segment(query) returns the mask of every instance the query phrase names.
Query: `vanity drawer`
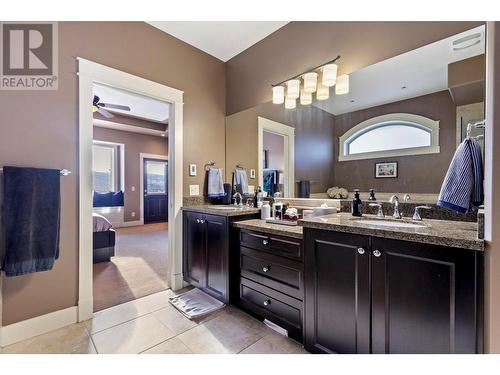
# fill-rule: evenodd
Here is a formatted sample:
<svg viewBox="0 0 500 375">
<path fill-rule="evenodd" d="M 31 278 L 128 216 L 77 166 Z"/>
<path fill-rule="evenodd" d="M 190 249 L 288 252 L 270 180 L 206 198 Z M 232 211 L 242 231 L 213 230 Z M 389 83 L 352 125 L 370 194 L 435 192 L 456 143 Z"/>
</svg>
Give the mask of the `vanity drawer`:
<svg viewBox="0 0 500 375">
<path fill-rule="evenodd" d="M 282 326 L 286 329 L 296 332 L 300 332 L 302 328 L 302 302 L 288 296 L 282 294 L 245 278 L 241 278 L 240 291 L 240 301 L 242 305 L 250 310 L 254 313 L 275 323 Z"/>
<path fill-rule="evenodd" d="M 303 264 L 286 258 L 276 256 L 260 251 L 256 251 L 242 246 L 240 249 L 240 270 L 241 276 L 252 280 L 283 293 L 287 294 L 300 300 L 303 300 Z"/>
<path fill-rule="evenodd" d="M 302 241 L 297 239 L 266 234 L 241 230 L 240 233 L 240 244 L 249 248 L 268 251 L 272 253 L 297 259 L 302 259 Z"/>
</svg>

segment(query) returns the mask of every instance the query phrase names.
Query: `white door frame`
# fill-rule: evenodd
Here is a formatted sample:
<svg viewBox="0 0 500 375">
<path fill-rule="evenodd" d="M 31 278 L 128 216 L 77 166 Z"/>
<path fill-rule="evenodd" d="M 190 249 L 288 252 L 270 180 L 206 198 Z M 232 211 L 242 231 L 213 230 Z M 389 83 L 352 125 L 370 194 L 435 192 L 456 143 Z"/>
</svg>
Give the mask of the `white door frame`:
<svg viewBox="0 0 500 375">
<path fill-rule="evenodd" d="M 168 165 L 168 189 L 169 193 L 168 212 L 170 220 L 169 225 L 168 248 L 168 285 L 173 289 L 179 289 L 183 287 L 182 276 L 182 218 L 181 211 L 183 191 L 183 91 L 176 89 L 121 71 L 82 58 L 77 56 L 79 85 L 79 282 L 78 321 L 83 321 L 92 318 L 93 312 L 93 304 L 92 215 L 92 150 L 93 134 L 92 111 L 91 105 L 93 94 L 92 89 L 93 83 L 99 83 L 142 94 L 172 103 L 170 115 L 168 145 L 170 161 Z"/>
<path fill-rule="evenodd" d="M 153 154 L 145 153 L 140 153 L 140 194 L 141 192 L 140 199 L 140 221 L 143 225 L 144 221 L 144 159 L 150 159 L 148 158 L 154 159 L 168 161 L 168 156 L 166 155 Z M 169 179 L 168 174 L 167 173 L 167 183 Z"/>
<path fill-rule="evenodd" d="M 294 173 L 294 145 L 295 129 L 290 126 L 258 116 L 258 164 L 257 168 L 258 174 L 258 182 L 260 186 L 263 186 L 263 135 L 264 131 L 276 134 L 284 137 L 284 172 L 285 176 L 283 197 L 294 197 L 295 180 Z"/>
</svg>

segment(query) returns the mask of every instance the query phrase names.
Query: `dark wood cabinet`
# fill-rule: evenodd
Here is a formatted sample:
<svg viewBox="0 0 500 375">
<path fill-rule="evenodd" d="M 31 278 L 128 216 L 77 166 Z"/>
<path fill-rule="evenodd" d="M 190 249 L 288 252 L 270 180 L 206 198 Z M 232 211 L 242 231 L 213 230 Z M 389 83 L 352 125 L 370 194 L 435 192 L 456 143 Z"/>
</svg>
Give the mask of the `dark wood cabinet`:
<svg viewBox="0 0 500 375">
<path fill-rule="evenodd" d="M 235 241 L 234 236 L 238 233 L 230 226 L 234 221 L 254 218 L 259 214 L 253 213 L 236 216 L 230 216 L 211 214 L 185 209 L 183 213 L 183 279 L 192 285 L 201 289 L 215 298 L 225 303 L 229 303 L 230 295 L 230 263 L 233 262 L 230 251 L 231 245 Z"/>
<path fill-rule="evenodd" d="M 370 353 L 370 271 L 369 241 L 367 237 L 348 234 L 323 231 L 314 231 L 304 230 L 305 238 L 305 346 L 308 351 L 316 353 Z"/>
<path fill-rule="evenodd" d="M 305 252 L 305 346 L 308 351 L 320 353 L 481 353 L 481 284 L 479 274 L 482 263 L 482 252 L 326 231 L 307 229 L 304 232 Z"/>
<path fill-rule="evenodd" d="M 228 272 L 228 240 L 229 232 L 226 216 L 209 215 L 193 212 L 184 212 L 184 245 L 183 258 L 184 280 L 194 286 L 201 288 L 207 293 L 225 303 L 228 302 L 229 281 Z"/>
<path fill-rule="evenodd" d="M 280 326 L 288 331 L 289 336 L 300 342 L 303 342 L 303 309 L 304 289 L 303 246 L 301 239 L 274 235 L 255 231 L 241 230 L 239 238 L 239 258 L 237 286 L 239 293 L 236 303 L 241 308 L 259 318 L 268 320 Z"/>
</svg>

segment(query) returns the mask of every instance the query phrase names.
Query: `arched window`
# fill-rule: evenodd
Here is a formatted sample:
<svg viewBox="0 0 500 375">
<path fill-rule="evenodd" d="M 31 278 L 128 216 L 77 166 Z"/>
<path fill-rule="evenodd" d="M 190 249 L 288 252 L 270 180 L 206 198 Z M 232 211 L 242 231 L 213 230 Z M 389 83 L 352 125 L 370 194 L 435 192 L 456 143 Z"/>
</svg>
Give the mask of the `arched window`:
<svg viewBox="0 0 500 375">
<path fill-rule="evenodd" d="M 403 113 L 395 113 L 372 118 L 361 123 L 352 128 L 340 137 L 339 157 L 339 161 L 365 159 L 435 153 L 440 153 L 439 142 L 439 122 L 419 115 Z"/>
</svg>

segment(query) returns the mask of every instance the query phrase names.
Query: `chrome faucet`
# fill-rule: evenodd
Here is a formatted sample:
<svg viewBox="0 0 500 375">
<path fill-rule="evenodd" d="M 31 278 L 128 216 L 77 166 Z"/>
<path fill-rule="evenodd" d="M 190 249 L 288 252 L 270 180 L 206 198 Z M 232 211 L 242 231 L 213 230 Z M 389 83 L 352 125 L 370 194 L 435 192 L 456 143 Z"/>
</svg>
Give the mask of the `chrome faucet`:
<svg viewBox="0 0 500 375">
<path fill-rule="evenodd" d="M 376 216 L 379 217 L 385 217 L 384 213 L 383 212 L 383 208 L 382 203 L 370 203 L 369 206 L 376 207 L 378 207 L 378 211 Z"/>
<path fill-rule="evenodd" d="M 399 219 L 402 217 L 399 208 L 399 199 L 396 195 L 392 195 L 389 201 L 389 202 L 394 205 L 393 209 L 394 207 L 393 217 Z"/>
<path fill-rule="evenodd" d="M 406 202 L 410 201 L 411 199 L 411 198 L 409 194 L 405 194 L 403 197 L 403 201 Z"/>
<path fill-rule="evenodd" d="M 413 220 L 418 221 L 422 221 L 422 219 L 420 215 L 419 209 L 431 209 L 431 207 L 427 206 L 418 206 L 416 207 L 415 208 L 414 214 L 413 216 Z"/>
<path fill-rule="evenodd" d="M 243 206 L 243 199 L 242 195 L 238 192 L 236 192 L 232 197 L 234 200 L 234 205 L 237 206 Z M 236 202 L 238 202 L 236 198 L 238 198 L 239 196 L 239 203 Z"/>
</svg>

